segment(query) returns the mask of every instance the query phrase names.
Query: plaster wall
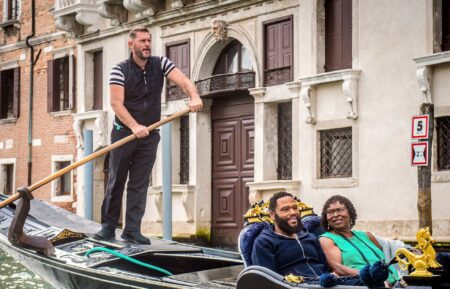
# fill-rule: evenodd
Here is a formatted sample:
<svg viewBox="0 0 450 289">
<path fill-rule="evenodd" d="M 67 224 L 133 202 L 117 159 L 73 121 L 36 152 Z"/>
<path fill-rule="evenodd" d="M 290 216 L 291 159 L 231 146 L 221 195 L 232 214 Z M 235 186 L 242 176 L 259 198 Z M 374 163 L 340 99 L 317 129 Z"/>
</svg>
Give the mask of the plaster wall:
<svg viewBox="0 0 450 289">
<path fill-rule="evenodd" d="M 431 2 L 419 1 L 395 1 L 385 5 L 372 1 L 353 1 L 353 26 L 358 32 L 353 34 L 353 69 L 361 70 L 358 86 L 358 119 L 349 123 L 358 134 L 353 136 L 358 155 L 356 167 L 357 183 L 352 187 L 340 186 L 314 188 L 311 177 L 317 174 L 310 164 L 317 162 L 317 154 L 314 154 L 314 148 L 317 144 L 311 141 L 318 130 L 315 126 L 301 123 L 299 144 L 302 152 L 299 165 L 301 185 L 300 194 L 303 200 L 310 203 L 320 212 L 323 202 L 332 194 L 342 194 L 350 198 L 356 206 L 359 221 L 380 234 L 391 234 L 394 230 L 398 236 L 411 236 L 415 234 L 417 217 L 417 169 L 410 165 L 411 117 L 418 113 L 422 98 L 415 76 L 416 67 L 412 58 L 429 53 L 427 27 L 429 20 L 424 16 Z M 316 89 L 317 120 L 319 124 L 324 121 L 333 121 L 337 124 L 344 115 L 341 111 L 347 109 L 338 85 L 331 83 Z M 438 203 L 445 203 L 444 187 L 433 186 L 433 219 L 449 219 L 448 212 Z M 301 36 L 312 35 L 302 43 L 315 43 L 309 25 L 299 26 Z M 314 66 L 307 63 L 300 63 L 300 73 L 314 73 Z M 450 231 L 442 224 L 433 232 L 437 235 L 450 235 Z M 400 220 L 407 223 L 391 231 L 386 224 Z M 300 48 L 306 59 L 311 57 L 310 44 L 306 44 Z M 311 16 L 300 7 L 300 15 Z M 448 100 L 437 99 L 436 104 Z M 306 113 L 305 109 L 301 109 L 301 113 Z M 402 9 L 406 4 L 409 9 Z"/>
</svg>

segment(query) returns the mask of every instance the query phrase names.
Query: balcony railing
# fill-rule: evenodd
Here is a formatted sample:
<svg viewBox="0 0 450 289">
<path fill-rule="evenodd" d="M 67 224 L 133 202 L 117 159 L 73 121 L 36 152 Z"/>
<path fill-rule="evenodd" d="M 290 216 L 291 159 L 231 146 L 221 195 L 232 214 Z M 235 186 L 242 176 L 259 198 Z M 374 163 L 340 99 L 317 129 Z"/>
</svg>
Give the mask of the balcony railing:
<svg viewBox="0 0 450 289">
<path fill-rule="evenodd" d="M 251 71 L 252 72 L 243 72 L 231 74 L 225 74 L 215 75 L 195 82 L 200 95 L 204 96 L 216 92 L 226 92 L 230 91 L 246 89 L 255 87 L 255 72 Z M 167 100 L 169 101 L 188 98 L 178 86 L 169 84 L 167 87 Z"/>
<path fill-rule="evenodd" d="M 291 66 L 287 66 L 285 67 L 276 68 L 270 69 L 266 69 L 264 72 L 264 85 L 267 86 L 281 84 L 292 81 L 292 71 Z"/>
<path fill-rule="evenodd" d="M 251 71 L 252 72 L 240 72 L 232 74 L 225 74 L 215 75 L 196 82 L 197 87 L 200 95 L 205 95 L 216 92 L 221 91 L 226 91 L 241 90 L 255 87 L 255 72 Z"/>
<path fill-rule="evenodd" d="M 97 6 L 96 4 L 96 0 L 55 0 L 55 11 L 68 8 L 77 6 L 82 5 L 93 5 Z"/>
</svg>

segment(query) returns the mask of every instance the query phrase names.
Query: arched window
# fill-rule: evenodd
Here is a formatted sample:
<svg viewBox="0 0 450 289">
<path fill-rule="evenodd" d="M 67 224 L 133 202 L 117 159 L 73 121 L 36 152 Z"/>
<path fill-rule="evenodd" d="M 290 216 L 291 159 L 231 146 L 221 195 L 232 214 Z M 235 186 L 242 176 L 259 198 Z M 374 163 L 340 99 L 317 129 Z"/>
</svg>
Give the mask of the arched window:
<svg viewBox="0 0 450 289">
<path fill-rule="evenodd" d="M 214 68 L 213 75 L 222 74 L 231 74 L 241 72 L 246 72 L 253 71 L 250 55 L 248 49 L 243 46 L 238 40 L 234 40 L 227 45 L 221 53 L 216 63 Z"/>
</svg>

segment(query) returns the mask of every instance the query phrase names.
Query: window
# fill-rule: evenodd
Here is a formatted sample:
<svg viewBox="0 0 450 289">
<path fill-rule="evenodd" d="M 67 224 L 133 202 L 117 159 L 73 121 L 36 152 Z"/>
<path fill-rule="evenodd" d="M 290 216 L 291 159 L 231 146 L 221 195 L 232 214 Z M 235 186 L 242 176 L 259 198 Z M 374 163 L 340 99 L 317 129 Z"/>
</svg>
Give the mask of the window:
<svg viewBox="0 0 450 289">
<path fill-rule="evenodd" d="M 237 40 L 234 40 L 226 46 L 220 54 L 216 63 L 213 71 L 213 75 L 224 74 L 231 74 L 239 72 L 248 72 L 253 71 L 252 63 L 248 49 L 244 46 Z"/>
<path fill-rule="evenodd" d="M 73 56 L 68 56 L 59 58 L 48 61 L 47 66 L 48 95 L 47 104 L 48 112 L 54 112 L 70 110 L 74 109 L 73 97 L 75 94 L 75 73 L 74 69 L 75 65 Z"/>
<path fill-rule="evenodd" d="M 352 176 L 352 128 L 341 128 L 339 129 L 324 130 L 320 131 L 320 178 L 344 178 Z"/>
<path fill-rule="evenodd" d="M 53 181 L 51 189 L 52 197 L 51 201 L 56 202 L 67 202 L 72 201 L 73 179 L 73 171 L 69 171 L 63 175 Z M 59 171 L 71 165 L 73 161 L 73 155 L 52 155 L 52 172 L 54 173 Z"/>
<path fill-rule="evenodd" d="M 446 170 L 450 170 L 450 116 L 442 117 L 436 118 L 437 144 L 437 170 L 439 171 Z"/>
<path fill-rule="evenodd" d="M 14 163 L 5 163 L 0 165 L 0 193 L 4 194 L 5 195 L 12 195 L 14 191 Z"/>
<path fill-rule="evenodd" d="M 93 110 L 102 110 L 103 108 L 103 53 L 102 51 L 98 51 L 93 53 L 93 68 L 94 72 L 93 83 Z"/>
<path fill-rule="evenodd" d="M 285 83 L 286 82 L 292 81 L 293 75 L 293 40 L 292 17 L 282 19 L 264 24 L 264 85 L 267 86 Z"/>
<path fill-rule="evenodd" d="M 55 184 L 56 182 L 55 189 L 55 196 L 71 195 L 71 173 L 69 172 L 56 179 Z M 69 166 L 71 163 L 70 161 L 59 161 L 55 162 L 55 172 L 56 172 L 64 168 Z"/>
<path fill-rule="evenodd" d="M 19 109 L 20 101 L 19 97 L 20 91 L 20 68 L 11 69 L 0 71 L 0 119 L 10 119 L 19 117 Z"/>
<path fill-rule="evenodd" d="M 189 116 L 184 116 L 180 118 L 180 184 L 188 184 L 189 182 Z"/>
<path fill-rule="evenodd" d="M 215 64 L 213 71 L 212 76 L 196 83 L 199 90 L 200 94 L 206 94 L 215 91 L 221 91 L 228 90 L 230 91 L 251 88 L 255 86 L 255 74 L 253 70 L 252 62 L 249 50 L 237 40 L 232 40 L 221 52 Z"/>
<path fill-rule="evenodd" d="M 3 22 L 5 22 L 17 19 L 19 14 L 19 5 L 18 0 L 5 0 L 4 3 L 4 10 L 5 12 L 3 18 Z"/>
<path fill-rule="evenodd" d="M 292 179 L 292 102 L 287 102 L 278 104 L 278 165 L 277 172 L 279 180 L 288 180 Z"/>
<path fill-rule="evenodd" d="M 446 51 L 450 50 L 450 1 L 446 0 L 443 0 L 442 3 L 442 51 Z"/>
<path fill-rule="evenodd" d="M 189 42 L 184 42 L 182 43 L 174 44 L 167 47 L 167 56 L 175 65 L 179 69 L 189 78 L 190 72 L 190 67 Z M 174 84 L 169 82 L 167 86 L 167 100 L 174 100 L 181 99 L 186 97 L 181 89 Z"/>
<path fill-rule="evenodd" d="M 326 0 L 325 3 L 325 71 L 332 71 L 344 69 L 352 67 L 352 6 L 351 4 L 352 0 Z"/>
</svg>

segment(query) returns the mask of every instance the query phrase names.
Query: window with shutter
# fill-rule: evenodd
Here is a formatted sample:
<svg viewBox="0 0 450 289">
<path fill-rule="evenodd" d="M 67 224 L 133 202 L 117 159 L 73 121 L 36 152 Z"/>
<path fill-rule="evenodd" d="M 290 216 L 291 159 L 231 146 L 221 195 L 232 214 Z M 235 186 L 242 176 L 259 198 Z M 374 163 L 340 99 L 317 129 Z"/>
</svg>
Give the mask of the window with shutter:
<svg viewBox="0 0 450 289">
<path fill-rule="evenodd" d="M 450 50 L 450 1 L 446 0 L 443 0 L 442 3 L 442 51 L 446 51 Z"/>
<path fill-rule="evenodd" d="M 276 20 L 264 24 L 264 85 L 267 86 L 285 83 L 286 82 L 292 81 L 293 66 L 293 34 L 292 15 L 291 17 Z"/>
<path fill-rule="evenodd" d="M 103 108 L 103 53 L 102 51 L 98 51 L 93 53 L 93 67 L 94 73 L 93 82 L 94 80 L 93 87 L 93 109 L 96 110 L 102 110 Z"/>
<path fill-rule="evenodd" d="M 54 112 L 70 110 L 74 110 L 74 102 L 76 90 L 75 91 L 76 85 L 75 60 L 73 56 L 68 56 L 47 61 L 47 104 L 48 112 Z"/>
<path fill-rule="evenodd" d="M 10 69 L 4 70 L 0 72 L 0 119 L 13 119 L 19 117 L 19 109 L 20 101 L 19 97 L 20 93 L 20 68 Z"/>
<path fill-rule="evenodd" d="M 325 3 L 325 71 L 332 71 L 344 69 L 352 67 L 352 9 L 351 0 L 326 0 Z"/>
<path fill-rule="evenodd" d="M 14 191 L 14 181 L 15 163 L 1 163 L 0 166 L 0 193 L 4 194 L 5 195 L 12 195 Z"/>
<path fill-rule="evenodd" d="M 190 77 L 190 56 L 189 41 L 168 45 L 166 50 L 167 52 L 167 56 L 175 65 L 179 69 L 188 77 Z M 175 100 L 185 98 L 187 97 L 180 88 L 178 88 L 174 83 L 169 82 L 167 86 L 167 100 Z"/>
<path fill-rule="evenodd" d="M 19 4 L 17 0 L 5 0 L 4 3 L 4 10 L 5 12 L 3 17 L 5 22 L 8 21 L 15 20 L 18 18 Z"/>
</svg>

